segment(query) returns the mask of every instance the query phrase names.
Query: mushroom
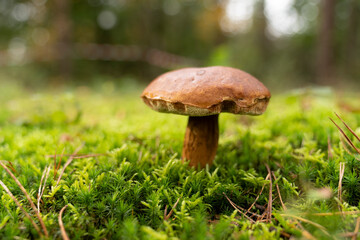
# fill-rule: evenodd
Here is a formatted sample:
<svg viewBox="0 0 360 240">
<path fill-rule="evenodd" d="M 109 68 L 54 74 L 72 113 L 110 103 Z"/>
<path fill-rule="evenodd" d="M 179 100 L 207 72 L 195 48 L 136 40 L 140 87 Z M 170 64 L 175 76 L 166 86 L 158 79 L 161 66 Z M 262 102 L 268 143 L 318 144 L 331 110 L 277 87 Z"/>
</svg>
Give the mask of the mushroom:
<svg viewBox="0 0 360 240">
<path fill-rule="evenodd" d="M 211 165 L 215 157 L 218 144 L 219 133 L 218 120 L 219 113 L 224 112 L 246 115 L 259 115 L 265 112 L 267 106 L 271 95 L 268 89 L 259 81 L 254 77 L 247 73 L 235 68 L 218 66 L 213 67 L 197 68 L 186 68 L 168 72 L 159 76 L 146 87 L 141 96 L 144 102 L 152 109 L 160 112 L 180 114 L 189 116 L 182 153 L 182 159 L 190 160 L 189 166 L 197 166 L 204 167 L 208 164 Z"/>
</svg>

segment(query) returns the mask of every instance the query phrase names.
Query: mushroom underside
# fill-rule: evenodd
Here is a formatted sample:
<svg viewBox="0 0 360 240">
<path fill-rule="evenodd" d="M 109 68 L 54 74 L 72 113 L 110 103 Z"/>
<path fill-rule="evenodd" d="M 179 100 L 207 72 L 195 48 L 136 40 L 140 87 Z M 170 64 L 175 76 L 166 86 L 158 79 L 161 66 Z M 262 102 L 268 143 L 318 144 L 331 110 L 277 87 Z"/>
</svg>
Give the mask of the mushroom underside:
<svg viewBox="0 0 360 240">
<path fill-rule="evenodd" d="M 257 99 L 253 100 L 250 104 L 246 103 L 241 104 L 241 100 L 233 101 L 235 100 L 224 100 L 221 102 L 204 108 L 179 102 L 173 102 L 167 101 L 160 99 L 149 99 L 143 96 L 143 101 L 150 107 L 154 110 L 161 112 L 168 113 L 172 113 L 191 116 L 205 116 L 214 115 L 218 114 L 222 112 L 227 112 L 236 114 L 249 115 L 261 115 L 266 109 L 269 99 L 267 98 Z"/>
</svg>

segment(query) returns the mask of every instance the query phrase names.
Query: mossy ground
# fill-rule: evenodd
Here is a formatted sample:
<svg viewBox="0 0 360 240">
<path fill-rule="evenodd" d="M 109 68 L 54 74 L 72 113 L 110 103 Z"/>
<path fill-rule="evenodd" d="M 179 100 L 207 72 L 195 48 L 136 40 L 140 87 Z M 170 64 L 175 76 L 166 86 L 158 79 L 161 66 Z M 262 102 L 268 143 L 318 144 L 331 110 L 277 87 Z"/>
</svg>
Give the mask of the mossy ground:
<svg viewBox="0 0 360 240">
<path fill-rule="evenodd" d="M 317 216 L 312 214 L 359 210 L 360 190 L 360 162 L 355 159 L 356 155 L 347 153 L 340 143 L 339 133 L 328 117 L 334 117 L 334 111 L 338 111 L 348 124 L 354 128 L 360 125 L 360 114 L 352 113 L 338 107 L 337 103 L 340 98 L 327 89 L 292 92 L 280 95 L 274 94 L 266 114 L 256 117 L 225 114 L 220 115 L 220 136 L 219 147 L 214 165 L 202 170 L 190 169 L 179 160 L 187 117 L 158 113 L 151 110 L 138 98 L 142 87 L 127 88 L 108 82 L 99 85 L 95 88 L 79 87 L 60 90 L 47 90 L 37 93 L 9 84 L 1 88 L 0 129 L 0 157 L 14 164 L 15 174 L 36 203 L 37 194 L 43 171 L 48 166 L 52 166 L 40 205 L 40 210 L 51 239 L 61 239 L 58 217 L 62 207 L 69 205 L 63 215 L 64 228 L 71 239 L 275 239 L 292 237 L 299 238 L 341 239 L 347 233 L 354 231 L 358 214 L 347 215 Z M 0 187 L 0 239 L 35 239 L 40 237 L 35 229 L 6 192 Z M 272 178 L 273 213 L 271 222 L 260 221 L 252 223 L 235 210 L 226 198 L 223 192 L 237 205 L 246 209 L 254 202 L 263 186 L 266 186 L 251 211 L 261 215 L 269 200 L 270 181 L 265 179 L 268 173 L 266 163 L 275 174 L 277 181 Z M 53 154 L 72 154 L 81 145 L 80 154 L 106 154 L 101 156 L 76 159 L 67 167 L 58 188 L 54 179 L 53 159 L 46 156 Z M 38 222 L 25 197 L 11 177 L 1 167 L 0 177 L 37 223 Z M 339 178 L 339 166 L 343 161 L 345 165 L 341 199 L 338 194 Z M 167 205 L 168 213 L 178 198 L 179 202 L 169 220 L 164 220 L 164 212 Z M 278 184 L 287 211 L 283 210 L 275 184 Z M 59 172 L 68 158 L 64 157 Z M 328 139 L 331 144 L 331 152 L 329 156 Z"/>
</svg>

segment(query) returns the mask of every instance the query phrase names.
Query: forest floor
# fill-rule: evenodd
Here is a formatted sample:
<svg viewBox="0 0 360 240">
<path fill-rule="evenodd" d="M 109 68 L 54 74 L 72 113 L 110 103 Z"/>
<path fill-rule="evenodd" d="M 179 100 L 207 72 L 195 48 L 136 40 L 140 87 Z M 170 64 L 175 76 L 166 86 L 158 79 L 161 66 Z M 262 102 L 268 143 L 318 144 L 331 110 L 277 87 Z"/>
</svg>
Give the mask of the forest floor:
<svg viewBox="0 0 360 240">
<path fill-rule="evenodd" d="M 226 114 L 220 115 L 220 139 L 216 158 L 213 166 L 200 170 L 188 167 L 180 158 L 187 117 L 160 113 L 151 110 L 140 100 L 141 87 L 116 86 L 111 82 L 105 82 L 93 88 L 85 87 L 42 91 L 35 93 L 10 83 L 3 84 L 0 90 L 0 156 L 1 161 L 0 178 L 0 239 L 36 239 L 48 235 L 50 239 L 61 239 L 66 235 L 71 239 L 284 239 L 294 238 L 315 239 L 339 239 L 357 236 L 360 224 L 360 166 L 359 157 L 340 135 L 338 130 L 329 117 L 346 129 L 334 112 L 338 113 L 356 134 L 360 135 L 360 114 L 355 105 L 360 99 L 347 99 L 327 88 L 315 89 L 304 89 L 273 95 L 266 113 L 258 117 Z M 355 137 L 348 130 L 344 131 L 356 146 L 360 146 Z M 21 183 L 33 205 L 15 181 L 15 177 Z M 16 205 L 14 198 L 18 201 L 23 210 Z M 14 195 L 9 195 L 4 186 Z"/>
</svg>

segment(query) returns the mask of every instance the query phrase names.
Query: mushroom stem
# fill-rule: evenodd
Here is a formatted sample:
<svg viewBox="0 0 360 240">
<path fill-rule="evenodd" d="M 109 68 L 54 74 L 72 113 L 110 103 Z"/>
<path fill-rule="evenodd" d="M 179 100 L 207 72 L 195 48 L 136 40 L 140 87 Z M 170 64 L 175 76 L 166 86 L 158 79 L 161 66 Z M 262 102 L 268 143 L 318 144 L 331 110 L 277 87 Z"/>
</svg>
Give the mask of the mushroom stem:
<svg viewBox="0 0 360 240">
<path fill-rule="evenodd" d="M 203 168 L 208 164 L 211 165 L 215 157 L 218 144 L 219 133 L 218 120 L 218 114 L 214 115 L 199 117 L 189 117 L 188 123 L 185 135 L 182 156 L 183 159 L 190 160 L 190 166 L 199 166 Z"/>
</svg>

